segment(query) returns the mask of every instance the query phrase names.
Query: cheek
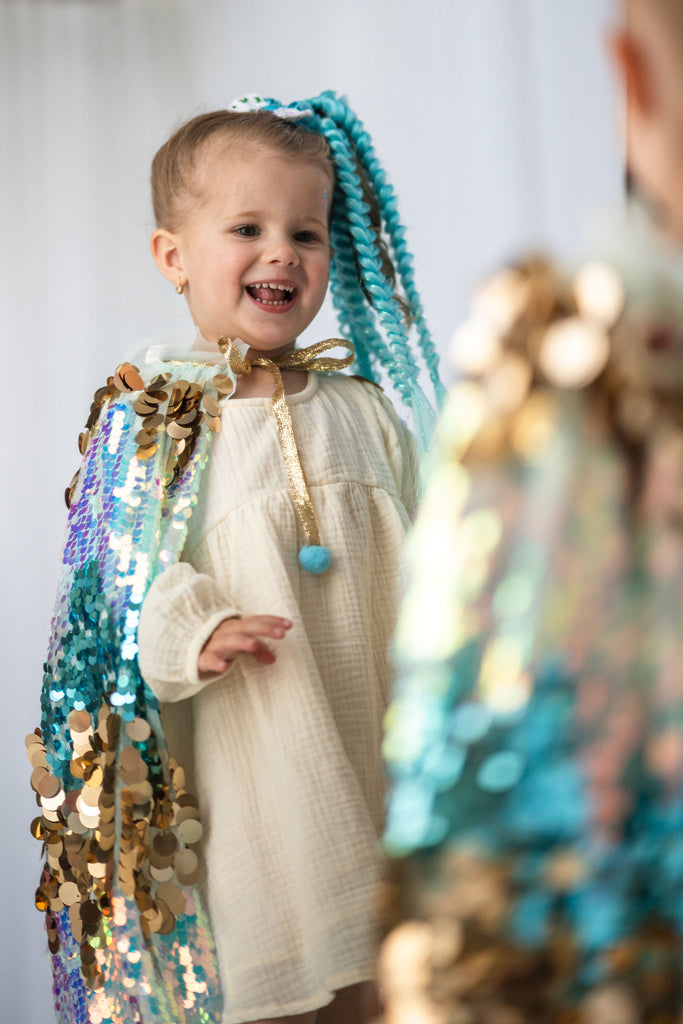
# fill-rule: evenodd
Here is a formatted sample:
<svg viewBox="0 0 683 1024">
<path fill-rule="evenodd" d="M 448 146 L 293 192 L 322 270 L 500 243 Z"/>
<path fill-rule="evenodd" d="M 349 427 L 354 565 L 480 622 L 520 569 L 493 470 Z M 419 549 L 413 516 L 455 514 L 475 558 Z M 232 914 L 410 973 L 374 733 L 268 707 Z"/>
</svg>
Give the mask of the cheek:
<svg viewBox="0 0 683 1024">
<path fill-rule="evenodd" d="M 318 263 L 316 276 L 320 287 L 324 287 L 326 289 L 329 281 L 330 271 L 330 255 L 325 253 L 320 259 Z"/>
</svg>

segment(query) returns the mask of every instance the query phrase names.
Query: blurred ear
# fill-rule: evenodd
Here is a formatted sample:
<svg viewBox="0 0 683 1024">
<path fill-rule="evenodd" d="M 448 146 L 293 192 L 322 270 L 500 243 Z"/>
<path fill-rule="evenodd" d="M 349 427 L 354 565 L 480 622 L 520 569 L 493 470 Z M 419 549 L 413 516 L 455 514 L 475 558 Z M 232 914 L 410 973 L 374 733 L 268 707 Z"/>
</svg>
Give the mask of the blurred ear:
<svg viewBox="0 0 683 1024">
<path fill-rule="evenodd" d="M 153 257 L 159 269 L 166 279 L 175 285 L 180 280 L 184 280 L 186 276 L 184 272 L 178 244 L 178 240 L 176 235 L 164 229 L 156 229 L 151 236 L 150 244 Z"/>
<path fill-rule="evenodd" d="M 653 104 L 653 93 L 650 67 L 645 52 L 637 40 L 627 28 L 620 28 L 611 33 L 607 38 L 607 47 L 622 83 L 631 113 L 647 114 L 651 111 Z"/>
</svg>

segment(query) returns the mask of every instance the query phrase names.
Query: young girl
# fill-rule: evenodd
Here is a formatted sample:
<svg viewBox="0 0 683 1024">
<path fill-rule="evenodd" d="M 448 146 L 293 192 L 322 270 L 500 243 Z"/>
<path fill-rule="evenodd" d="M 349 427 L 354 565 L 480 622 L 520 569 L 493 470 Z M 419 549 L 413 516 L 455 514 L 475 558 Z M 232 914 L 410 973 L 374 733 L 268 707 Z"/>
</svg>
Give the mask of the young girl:
<svg viewBox="0 0 683 1024">
<path fill-rule="evenodd" d="M 97 396 L 81 446 L 86 456 L 72 499 L 64 578 L 46 673 L 43 732 L 27 739 L 43 816 L 33 831 L 47 842 L 47 863 L 37 902 L 47 911 L 60 1020 L 312 1021 L 365 1021 L 376 1011 L 372 910 L 383 802 L 379 746 L 388 682 L 386 651 L 393 623 L 403 537 L 417 494 L 412 440 L 375 382 L 383 370 L 426 441 L 431 416 L 406 326 L 411 319 L 438 398 L 440 393 L 435 354 L 424 324 L 394 198 L 361 125 L 342 100 L 327 94 L 287 107 L 253 97 L 191 121 L 173 135 L 153 159 L 152 186 L 156 220 L 151 249 L 161 272 L 188 301 L 197 334 L 177 350 L 153 345 L 136 365 L 124 363 Z M 314 320 L 326 294 L 332 260 L 332 295 L 346 339 L 295 350 L 296 337 Z M 196 854 L 200 853 L 224 1003 L 221 1010 Z M 198 789 L 200 807 L 187 791 L 180 761 Z M 333 372 L 354 361 L 361 378 Z"/>
</svg>

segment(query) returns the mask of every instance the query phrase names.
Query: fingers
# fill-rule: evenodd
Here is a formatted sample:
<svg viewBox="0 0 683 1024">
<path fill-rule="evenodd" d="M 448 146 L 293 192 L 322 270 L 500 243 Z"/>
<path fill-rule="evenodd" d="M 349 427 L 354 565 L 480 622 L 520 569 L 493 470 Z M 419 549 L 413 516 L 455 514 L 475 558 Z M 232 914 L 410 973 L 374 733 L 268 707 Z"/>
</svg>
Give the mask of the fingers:
<svg viewBox="0 0 683 1024">
<path fill-rule="evenodd" d="M 275 616 L 265 616 L 252 616 L 242 620 L 232 620 L 239 622 L 245 635 L 251 637 L 269 637 L 275 639 L 282 639 L 293 624 L 290 620 Z"/>
<path fill-rule="evenodd" d="M 275 662 L 276 658 L 274 653 L 265 643 L 257 642 L 257 645 L 254 650 L 250 652 L 258 661 L 264 664 L 271 664 Z"/>
<path fill-rule="evenodd" d="M 226 660 L 218 655 L 206 651 L 202 651 L 198 660 L 198 670 L 199 678 L 203 680 L 209 677 L 224 674 L 230 666 L 231 662 Z"/>
<path fill-rule="evenodd" d="M 198 670 L 201 679 L 226 672 L 235 658 L 243 654 L 251 655 L 264 664 L 272 664 L 276 659 L 274 653 L 264 641 L 264 638 L 276 640 L 283 638 L 292 625 L 290 620 L 278 616 L 258 615 L 240 619 L 231 619 L 223 621 L 214 631 L 205 644 L 198 658 Z"/>
</svg>

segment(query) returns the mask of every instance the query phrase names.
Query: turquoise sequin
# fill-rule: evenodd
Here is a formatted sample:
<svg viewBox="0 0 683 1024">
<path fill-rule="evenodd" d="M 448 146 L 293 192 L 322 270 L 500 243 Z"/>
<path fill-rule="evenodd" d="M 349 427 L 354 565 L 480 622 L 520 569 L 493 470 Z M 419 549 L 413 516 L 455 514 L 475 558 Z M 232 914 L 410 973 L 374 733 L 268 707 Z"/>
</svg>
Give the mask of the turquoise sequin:
<svg viewBox="0 0 683 1024">
<path fill-rule="evenodd" d="M 186 884 L 178 866 L 171 889 L 162 890 L 144 848 L 157 839 L 180 854 L 185 844 L 167 839 L 174 834 L 173 800 L 185 791 L 165 746 L 157 702 L 138 671 L 136 634 L 142 599 L 154 576 L 179 557 L 207 458 L 211 432 L 203 426 L 185 470 L 170 483 L 167 468 L 175 442 L 162 432 L 154 458 L 139 458 L 136 437 L 142 424 L 133 407 L 135 395 L 122 395 L 104 406 L 87 448 L 71 507 L 41 699 L 45 770 L 36 737 L 28 738 L 40 786 L 41 772 L 54 777 L 63 790 L 54 797 L 41 797 L 47 856 L 36 902 L 50 901 L 46 919 L 52 959 L 55 1005 L 59 1024 L 118 1024 L 153 1021 L 157 1024 L 218 1024 L 222 1018 L 222 999 L 208 917 L 194 881 Z M 70 878 L 85 850 L 93 852 L 93 892 L 89 895 L 63 888 L 54 877 Z M 215 397 L 210 381 L 217 368 L 190 363 L 172 367 L 175 378 L 193 382 Z M 105 845 L 107 820 L 115 821 L 116 848 Z M 83 973 L 89 966 L 102 980 L 93 985 Z M 172 914 L 162 896 L 180 903 Z M 134 822 L 146 829 L 138 844 Z M 83 939 L 74 939 L 74 913 Z M 51 850 L 64 849 L 59 861 L 51 860 Z M 130 860 L 124 863 L 122 851 L 131 849 Z M 182 795 L 185 807 L 192 803 L 189 795 Z"/>
</svg>

